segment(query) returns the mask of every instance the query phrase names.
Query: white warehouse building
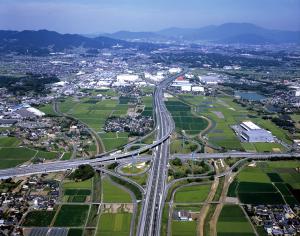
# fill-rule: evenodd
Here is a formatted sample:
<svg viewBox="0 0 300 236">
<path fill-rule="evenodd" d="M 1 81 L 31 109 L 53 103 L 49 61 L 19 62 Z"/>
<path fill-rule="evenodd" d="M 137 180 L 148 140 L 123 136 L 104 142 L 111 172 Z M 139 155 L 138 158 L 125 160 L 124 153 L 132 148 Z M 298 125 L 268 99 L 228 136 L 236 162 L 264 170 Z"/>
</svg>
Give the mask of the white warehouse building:
<svg viewBox="0 0 300 236">
<path fill-rule="evenodd" d="M 121 74 L 117 76 L 117 82 L 119 83 L 134 82 L 138 80 L 139 80 L 139 76 L 138 75 L 130 74 Z"/>
<path fill-rule="evenodd" d="M 172 74 L 180 73 L 182 70 L 180 67 L 174 67 L 176 68 L 171 68 L 169 69 L 169 73 Z"/>
<path fill-rule="evenodd" d="M 204 92 L 204 87 L 200 86 L 193 86 L 192 89 L 192 91 L 197 92 Z"/>
<path fill-rule="evenodd" d="M 239 135 L 246 141 L 251 143 L 258 142 L 274 142 L 274 138 L 271 132 L 267 131 L 268 130 L 263 129 L 252 122 L 250 121 L 245 121 L 240 124 Z"/>
</svg>

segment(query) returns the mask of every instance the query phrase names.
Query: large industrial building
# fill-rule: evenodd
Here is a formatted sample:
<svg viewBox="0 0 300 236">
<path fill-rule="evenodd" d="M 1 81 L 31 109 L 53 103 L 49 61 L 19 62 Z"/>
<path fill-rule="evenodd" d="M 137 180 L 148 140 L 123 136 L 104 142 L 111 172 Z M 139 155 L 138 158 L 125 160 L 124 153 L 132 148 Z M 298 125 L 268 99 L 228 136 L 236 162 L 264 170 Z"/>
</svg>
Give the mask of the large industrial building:
<svg viewBox="0 0 300 236">
<path fill-rule="evenodd" d="M 257 125 L 250 121 L 245 121 L 240 124 L 232 127 L 235 131 L 237 135 L 241 138 L 241 141 L 250 142 L 250 143 L 261 142 L 274 142 L 274 138 L 271 132 L 264 129 L 263 129 Z"/>
<path fill-rule="evenodd" d="M 223 80 L 223 78 L 219 75 L 211 73 L 212 74 L 210 74 L 203 76 L 198 76 L 200 83 L 207 85 L 216 85 L 222 82 Z"/>
<path fill-rule="evenodd" d="M 180 87 L 181 91 L 188 92 L 192 91 L 195 92 L 204 92 L 204 87 L 196 85 L 196 86 L 189 82 L 189 79 L 185 79 L 185 77 L 183 76 L 181 76 L 175 79 L 171 86 L 174 87 Z"/>
</svg>

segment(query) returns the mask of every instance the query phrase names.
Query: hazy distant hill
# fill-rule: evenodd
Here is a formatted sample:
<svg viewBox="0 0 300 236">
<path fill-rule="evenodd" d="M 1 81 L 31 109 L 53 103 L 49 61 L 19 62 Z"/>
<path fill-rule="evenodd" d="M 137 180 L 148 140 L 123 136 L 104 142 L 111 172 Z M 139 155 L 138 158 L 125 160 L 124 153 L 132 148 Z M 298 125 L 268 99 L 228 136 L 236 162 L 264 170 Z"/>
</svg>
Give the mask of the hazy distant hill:
<svg viewBox="0 0 300 236">
<path fill-rule="evenodd" d="M 0 31 L 0 52 L 12 52 L 25 53 L 42 54 L 46 54 L 52 51 L 60 51 L 66 49 L 76 48 L 79 47 L 100 49 L 105 48 L 110 48 L 117 45 L 124 47 L 136 47 L 142 49 L 150 48 L 154 45 L 142 43 L 137 44 L 124 41 L 125 40 L 114 39 L 107 37 L 102 36 L 91 38 L 86 37 L 76 34 L 61 34 L 56 32 L 44 30 L 32 31 L 26 30 L 21 32 L 15 31 Z"/>
<path fill-rule="evenodd" d="M 109 37 L 117 39 L 130 40 L 154 40 L 163 39 L 167 39 L 167 38 L 161 35 L 154 32 L 139 32 L 123 31 L 119 31 L 111 34 L 105 34 Z"/>
<path fill-rule="evenodd" d="M 137 39 L 145 40 L 146 39 L 151 40 L 155 40 L 170 39 L 174 40 L 199 41 L 206 41 L 218 43 L 233 43 L 254 44 L 277 43 L 300 43 L 300 32 L 287 31 L 277 30 L 271 30 L 260 27 L 252 24 L 246 23 L 229 23 L 218 26 L 209 26 L 195 29 L 189 28 L 178 28 L 174 27 L 155 32 L 138 32 L 122 31 L 112 34 L 108 35 L 113 38 L 128 40 Z"/>
<path fill-rule="evenodd" d="M 30 54 L 43 55 L 52 52 L 81 47 L 91 49 L 111 48 L 117 45 L 126 48 L 132 47 L 142 50 L 151 50 L 163 46 L 146 42 L 153 42 L 175 40 L 179 42 L 183 41 L 198 42 L 208 41 L 207 42 L 232 44 L 233 43 L 251 44 L 282 43 L 300 43 L 300 32 L 273 30 L 266 29 L 252 24 L 244 23 L 229 23 L 218 26 L 209 26 L 197 29 L 177 28 L 170 28 L 155 32 L 139 32 L 121 31 L 111 34 L 107 34 L 93 38 L 75 34 L 61 34 L 56 32 L 44 30 L 33 31 L 27 30 L 18 32 L 14 31 L 0 30 L 0 52 L 15 52 L 23 54 Z"/>
<path fill-rule="evenodd" d="M 172 28 L 163 30 L 159 32 L 157 32 L 165 36 L 181 38 L 182 39 L 194 41 L 201 40 L 223 43 L 238 43 L 253 44 L 276 43 L 300 43 L 300 32 L 289 31 L 275 30 L 271 30 L 260 27 L 252 24 L 246 23 L 228 23 L 218 26 L 210 26 L 197 29 L 188 29 Z"/>
</svg>

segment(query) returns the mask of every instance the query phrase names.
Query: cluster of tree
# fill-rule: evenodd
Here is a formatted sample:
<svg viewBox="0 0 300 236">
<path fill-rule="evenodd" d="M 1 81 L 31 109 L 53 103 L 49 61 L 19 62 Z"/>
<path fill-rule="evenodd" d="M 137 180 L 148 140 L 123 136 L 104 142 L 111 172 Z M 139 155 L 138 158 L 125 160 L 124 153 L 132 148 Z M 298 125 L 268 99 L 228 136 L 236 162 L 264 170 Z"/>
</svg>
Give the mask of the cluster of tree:
<svg viewBox="0 0 300 236">
<path fill-rule="evenodd" d="M 224 86 L 233 88 L 235 90 L 253 91 L 257 91 L 263 94 L 271 94 L 270 87 L 266 86 L 267 85 L 262 83 L 260 84 L 251 85 L 247 84 L 243 84 L 228 82 L 224 82 L 222 85 Z M 274 92 L 274 89 L 271 90 Z"/>
<path fill-rule="evenodd" d="M 168 171 L 168 175 L 171 176 L 175 177 L 174 178 L 174 179 L 178 179 L 182 178 L 187 177 L 189 173 L 187 173 L 184 171 L 179 171 L 181 170 L 175 171 L 173 169 L 169 169 Z"/>
<path fill-rule="evenodd" d="M 288 119 L 282 119 L 277 117 L 273 117 L 271 120 L 277 125 L 284 128 L 287 127 L 294 127 L 294 122 L 292 120 Z"/>
<path fill-rule="evenodd" d="M 17 77 L 7 76 L 0 76 L 0 87 L 4 87 L 5 88 L 10 92 L 14 94 L 24 95 L 29 93 L 27 92 L 33 92 L 39 94 L 47 92 L 46 85 L 52 83 L 59 82 L 59 80 L 56 76 L 52 75 L 31 74 L 27 74 L 26 76 Z"/>
<path fill-rule="evenodd" d="M 191 144 L 189 148 L 190 150 L 192 152 L 196 151 L 198 146 L 196 144 L 192 144 L 192 146 Z"/>
<path fill-rule="evenodd" d="M 17 187 L 22 181 L 20 180 L 16 182 L 13 181 L 12 178 L 7 178 L 9 179 L 4 179 L 0 185 L 0 191 L 6 190 L 5 191 L 9 192 L 13 189 Z"/>
<path fill-rule="evenodd" d="M 269 116 L 265 115 L 265 116 L 261 117 L 266 120 L 270 120 L 278 126 L 291 132 L 293 132 L 295 130 L 295 126 L 294 122 L 290 117 L 289 115 L 282 115 L 278 117 Z"/>
<path fill-rule="evenodd" d="M 182 166 L 182 162 L 181 159 L 177 158 L 176 158 L 172 160 L 171 159 L 171 164 L 177 166 Z"/>
<path fill-rule="evenodd" d="M 209 171 L 210 168 L 209 167 L 203 160 L 199 162 L 200 161 L 191 161 L 191 160 L 188 162 L 193 162 L 193 163 L 189 165 L 192 165 L 200 167 L 202 168 L 199 168 L 195 170 L 194 169 L 194 174 L 197 174 L 196 172 L 198 171 L 196 170 L 201 171 L 201 173 L 197 173 L 199 174 Z"/>
<path fill-rule="evenodd" d="M 82 180 L 80 181 L 86 180 L 91 178 L 95 175 L 95 171 L 92 166 L 88 165 L 80 165 L 75 171 L 71 173 L 69 177 L 72 179 L 77 180 Z"/>
<path fill-rule="evenodd" d="M 70 126 L 74 125 L 76 126 L 78 125 L 78 121 L 74 120 L 76 119 L 70 118 L 69 117 L 67 118 L 63 117 L 65 118 L 60 118 L 59 120 L 61 128 L 65 131 L 69 130 Z"/>
<path fill-rule="evenodd" d="M 170 169 L 168 170 L 168 174 L 169 176 L 173 176 L 176 179 L 187 177 L 192 174 L 195 175 L 203 174 L 204 173 L 209 171 L 209 167 L 204 161 L 198 162 L 200 161 L 192 161 L 190 160 L 186 163 L 188 163 L 188 167 L 186 168 L 176 168 L 176 170 L 172 169 Z M 181 159 L 177 158 L 174 159 L 170 161 L 172 165 L 179 167 L 183 166 Z"/>
</svg>

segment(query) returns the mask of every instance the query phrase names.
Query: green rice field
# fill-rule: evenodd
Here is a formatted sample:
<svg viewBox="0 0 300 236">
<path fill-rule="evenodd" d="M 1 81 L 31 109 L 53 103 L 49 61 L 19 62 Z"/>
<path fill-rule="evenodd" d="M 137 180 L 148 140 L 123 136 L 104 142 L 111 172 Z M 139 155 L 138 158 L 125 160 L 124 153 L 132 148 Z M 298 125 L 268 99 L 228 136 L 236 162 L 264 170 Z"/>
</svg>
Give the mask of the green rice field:
<svg viewBox="0 0 300 236">
<path fill-rule="evenodd" d="M 91 179 L 83 180 L 85 181 L 81 181 L 75 182 L 77 181 L 64 182 L 63 184 L 63 188 L 66 189 L 91 189 L 92 187 L 92 177 Z"/>
<path fill-rule="evenodd" d="M 186 186 L 179 188 L 176 192 L 174 198 L 174 202 L 179 203 L 187 202 L 190 203 L 199 203 L 205 201 L 211 188 L 211 185 L 209 184 L 203 184 L 205 185 L 200 185 Z"/>
<path fill-rule="evenodd" d="M 38 151 L 38 154 L 37 152 L 36 157 L 48 160 L 53 160 L 59 157 L 59 153 L 55 152 L 48 152 L 42 151 Z"/>
<path fill-rule="evenodd" d="M 87 205 L 62 205 L 59 211 L 53 226 L 60 227 L 78 227 L 83 226 L 86 220 L 88 214 L 89 206 Z"/>
<path fill-rule="evenodd" d="M 97 236 L 109 236 L 113 235 L 124 236 L 128 236 L 130 232 L 130 224 L 132 215 L 129 213 L 105 213 L 100 216 L 97 230 L 96 235 Z"/>
<path fill-rule="evenodd" d="M 241 208 L 237 205 L 224 205 L 218 220 L 217 227 L 217 231 L 218 235 L 225 236 L 238 236 L 243 235 L 248 236 L 255 235 L 251 226 L 250 222 L 249 222 Z"/>
<path fill-rule="evenodd" d="M 207 127 L 208 122 L 204 119 L 196 116 L 192 114 L 191 109 L 191 107 L 180 101 L 174 98 L 170 99 L 166 102 L 166 104 L 167 108 L 170 112 L 175 122 L 175 124 L 177 132 L 183 132 L 183 131 L 188 134 L 194 135 L 197 134 Z"/>
<path fill-rule="evenodd" d="M 111 132 L 109 133 L 101 133 L 100 136 L 103 143 L 105 147 L 106 151 L 110 151 L 118 148 L 128 143 L 128 133 L 124 132 L 125 133 L 117 133 Z"/>
<path fill-rule="evenodd" d="M 228 196 L 235 197 L 239 197 L 240 201 L 246 204 L 292 204 L 290 205 L 298 204 L 300 195 L 300 188 L 299 184 L 300 178 L 300 173 L 296 170 L 300 165 L 300 161 L 267 161 L 263 162 L 256 162 L 256 166 L 246 166 L 240 171 L 235 180 L 230 186 L 228 192 Z"/>
<path fill-rule="evenodd" d="M 20 143 L 20 142 L 17 138 L 13 137 L 0 137 L 0 147 L 17 147 Z"/>
<path fill-rule="evenodd" d="M 126 105 L 120 105 L 118 100 L 100 100 L 95 103 L 90 103 L 88 98 L 77 100 L 69 98 L 60 103 L 59 107 L 61 112 L 65 113 L 74 117 L 78 119 L 96 131 L 100 131 L 103 127 L 107 118 L 115 112 L 120 112 L 118 113 L 126 114 L 128 106 Z"/>
<path fill-rule="evenodd" d="M 181 222 L 183 221 L 174 221 L 173 219 L 172 224 L 172 236 L 195 236 L 197 232 L 197 222 L 195 221 Z"/>
<path fill-rule="evenodd" d="M 26 216 L 22 224 L 22 226 L 29 227 L 46 227 L 50 225 L 55 215 L 56 211 L 30 211 Z"/>
<path fill-rule="evenodd" d="M 103 202 L 108 203 L 131 203 L 132 201 L 130 194 L 124 190 L 113 184 L 112 183 L 110 179 L 106 178 L 102 180 L 103 196 L 104 197 Z"/>
<path fill-rule="evenodd" d="M 30 160 L 35 155 L 37 151 L 22 147 L 14 147 L 12 148 L 0 148 L 0 169 L 14 167 L 23 163 Z"/>
</svg>

